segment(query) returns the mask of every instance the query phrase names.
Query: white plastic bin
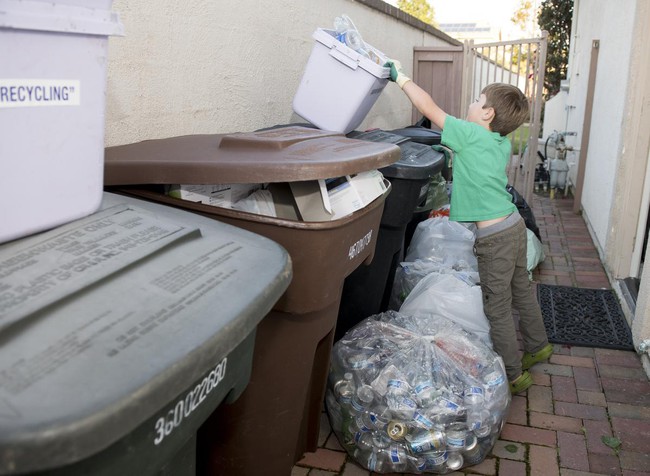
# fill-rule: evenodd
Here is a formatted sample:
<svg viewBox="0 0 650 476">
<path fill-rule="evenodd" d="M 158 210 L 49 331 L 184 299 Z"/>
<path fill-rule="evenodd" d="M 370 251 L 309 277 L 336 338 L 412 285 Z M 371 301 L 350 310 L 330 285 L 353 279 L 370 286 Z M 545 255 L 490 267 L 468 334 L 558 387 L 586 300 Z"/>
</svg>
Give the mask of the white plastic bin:
<svg viewBox="0 0 650 476">
<path fill-rule="evenodd" d="M 388 82 L 390 69 L 378 64 L 335 39 L 335 31 L 318 28 L 313 35 L 316 42 L 309 58 L 300 84 L 293 101 L 293 109 L 295 113 L 321 129 L 340 132 L 345 134 L 355 129 L 365 118 Z"/>
<path fill-rule="evenodd" d="M 0 128 L 2 135 L 0 142 L 0 188 L 4 198 L 0 202 L 0 243 L 28 235 L 72 221 L 95 212 L 98 208 L 102 198 L 106 75 L 108 36 L 123 34 L 123 27 L 116 14 L 110 11 L 112 0 L 56 1 L 2 0 L 0 5 Z"/>
</svg>

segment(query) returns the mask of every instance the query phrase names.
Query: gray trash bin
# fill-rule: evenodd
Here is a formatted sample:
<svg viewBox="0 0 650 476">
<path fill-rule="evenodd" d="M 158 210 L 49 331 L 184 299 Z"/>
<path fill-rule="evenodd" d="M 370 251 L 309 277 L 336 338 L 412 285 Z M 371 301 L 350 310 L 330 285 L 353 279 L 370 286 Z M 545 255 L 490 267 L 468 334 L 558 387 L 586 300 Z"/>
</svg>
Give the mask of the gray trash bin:
<svg viewBox="0 0 650 476">
<path fill-rule="evenodd" d="M 0 475 L 17 474 L 119 476 L 130 475 L 195 475 L 196 432 L 202 423 L 224 401 L 233 401 L 242 393 L 250 378 L 257 325 L 287 288 L 292 275 L 288 253 L 275 242 L 245 230 L 176 209 L 106 193 L 99 212 L 55 229 L 0 246 Z"/>
</svg>

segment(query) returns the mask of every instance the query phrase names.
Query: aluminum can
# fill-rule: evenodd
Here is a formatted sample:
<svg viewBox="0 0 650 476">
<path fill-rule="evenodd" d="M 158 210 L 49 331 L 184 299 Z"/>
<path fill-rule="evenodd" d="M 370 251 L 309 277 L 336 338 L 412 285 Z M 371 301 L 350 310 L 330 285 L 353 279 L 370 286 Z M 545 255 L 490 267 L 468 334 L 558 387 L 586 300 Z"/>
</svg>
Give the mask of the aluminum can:
<svg viewBox="0 0 650 476">
<path fill-rule="evenodd" d="M 466 445 L 467 431 L 463 424 L 452 424 L 446 431 L 447 442 L 447 446 L 449 450 L 454 451 L 460 451 L 464 449 Z"/>
<path fill-rule="evenodd" d="M 453 471 L 460 469 L 464 463 L 464 459 L 461 453 L 453 452 L 449 454 L 447 459 L 446 464 L 449 469 Z"/>
<path fill-rule="evenodd" d="M 405 438 L 407 433 L 407 429 L 406 425 L 402 422 L 396 421 L 392 421 L 388 423 L 386 431 L 388 435 L 392 440 L 399 441 Z"/>
<path fill-rule="evenodd" d="M 429 430 L 419 431 L 411 435 L 407 435 L 406 438 L 408 446 L 412 453 L 417 454 L 431 451 L 444 449 L 446 445 L 446 441 L 445 434 L 440 430 Z"/>
<path fill-rule="evenodd" d="M 426 461 L 427 469 L 434 470 L 440 470 L 444 468 L 448 458 L 449 452 L 442 450 L 440 451 L 435 451 L 427 452 L 422 454 Z"/>
<path fill-rule="evenodd" d="M 469 465 L 475 465 L 481 462 L 483 458 L 483 453 L 482 449 L 480 445 L 477 444 L 472 447 L 466 449 L 463 453 L 464 461 Z"/>
</svg>

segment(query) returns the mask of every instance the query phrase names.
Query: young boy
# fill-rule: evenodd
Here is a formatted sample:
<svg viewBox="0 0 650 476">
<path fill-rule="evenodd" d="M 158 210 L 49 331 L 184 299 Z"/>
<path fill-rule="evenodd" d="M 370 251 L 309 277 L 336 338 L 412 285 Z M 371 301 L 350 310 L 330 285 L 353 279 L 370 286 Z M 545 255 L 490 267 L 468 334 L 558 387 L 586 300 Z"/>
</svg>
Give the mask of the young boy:
<svg viewBox="0 0 650 476">
<path fill-rule="evenodd" d="M 548 341 L 540 309 L 533 295 L 527 272 L 527 238 L 525 224 L 506 189 L 507 182 L 506 167 L 510 156 L 511 144 L 506 136 L 517 128 L 528 118 L 529 108 L 527 99 L 519 89 L 512 85 L 497 83 L 486 86 L 477 100 L 469 106 L 466 120 L 460 120 L 445 113 L 428 94 L 403 73 L 398 61 L 392 60 L 386 65 L 391 67 L 391 80 L 396 82 L 420 112 L 442 129 L 441 143 L 454 151 L 453 174 L 453 189 L 450 208 L 450 220 L 476 223 L 477 233 L 474 249 L 477 257 L 484 310 L 490 324 L 490 334 L 495 351 L 503 358 L 512 394 L 521 393 L 532 385 L 532 378 L 527 370 L 535 363 L 547 360 L 553 352 L 553 346 Z M 519 322 L 525 353 L 520 361 L 515 325 L 512 316 L 513 305 L 519 312 Z"/>
</svg>

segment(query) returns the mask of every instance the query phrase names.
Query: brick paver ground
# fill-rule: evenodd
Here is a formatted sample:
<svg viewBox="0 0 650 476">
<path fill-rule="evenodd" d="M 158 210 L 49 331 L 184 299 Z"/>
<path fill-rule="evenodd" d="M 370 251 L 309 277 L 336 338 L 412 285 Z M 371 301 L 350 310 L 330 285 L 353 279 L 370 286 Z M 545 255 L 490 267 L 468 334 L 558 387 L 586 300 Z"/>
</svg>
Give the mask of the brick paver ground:
<svg viewBox="0 0 650 476">
<path fill-rule="evenodd" d="M 650 384 L 636 352 L 556 345 L 555 353 L 548 363 L 535 365 L 531 370 L 535 383 L 526 393 L 513 397 L 507 421 L 491 454 L 480 464 L 451 474 L 455 475 L 548 476 L 569 476 L 614 475 L 629 476 L 650 475 Z M 542 236 L 546 258 L 534 273 L 534 282 L 541 283 L 594 288 L 611 288 L 582 216 L 572 213 L 573 200 L 569 198 L 549 199 L 548 195 L 534 195 L 532 207 Z M 294 468 L 291 476 L 368 476 L 372 474 L 355 463 L 339 445 L 324 414 L 322 421 L 320 448 L 317 452 L 307 454 Z"/>
</svg>

